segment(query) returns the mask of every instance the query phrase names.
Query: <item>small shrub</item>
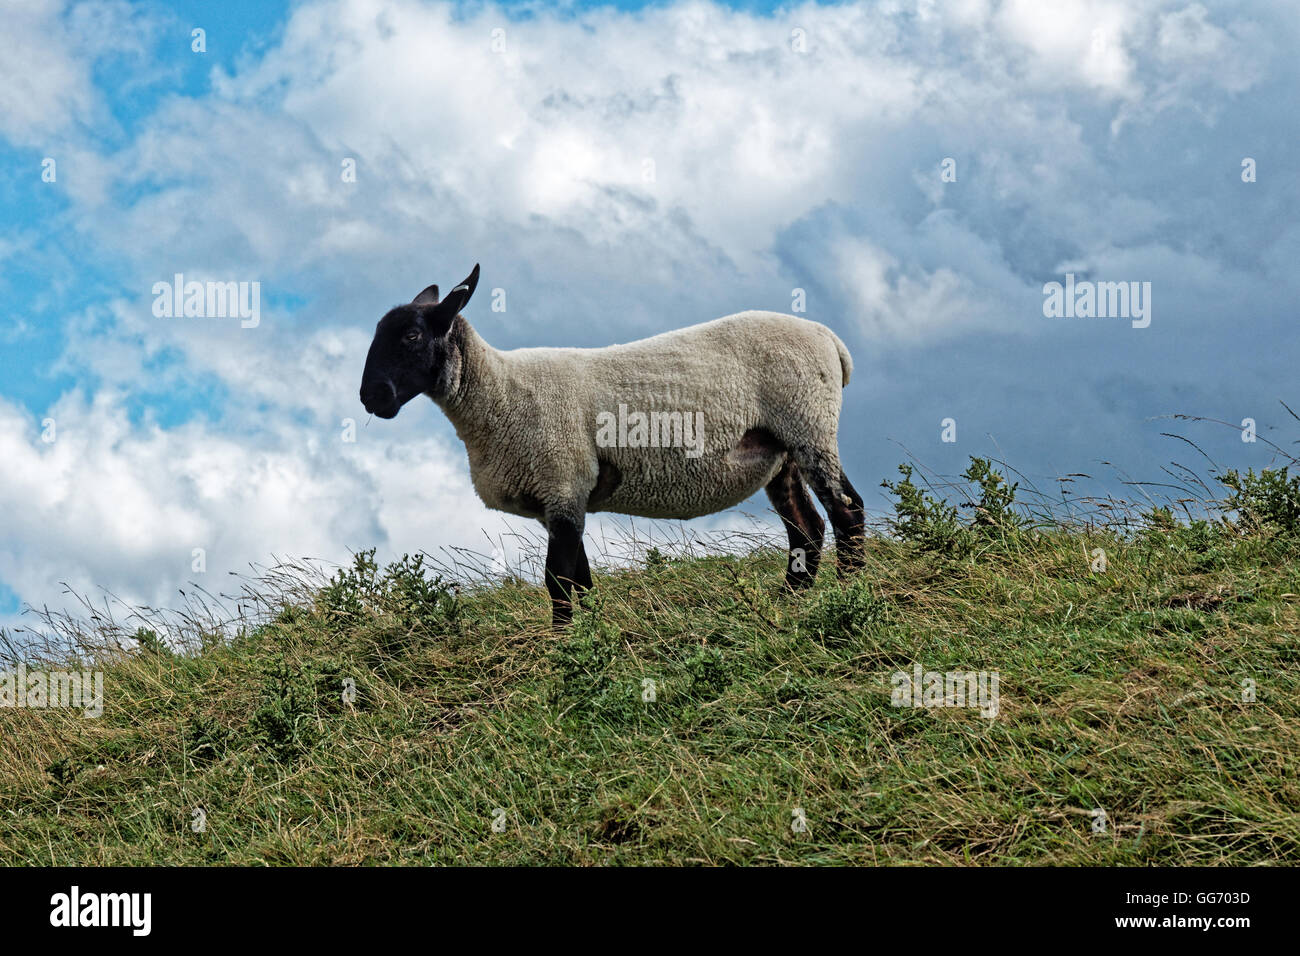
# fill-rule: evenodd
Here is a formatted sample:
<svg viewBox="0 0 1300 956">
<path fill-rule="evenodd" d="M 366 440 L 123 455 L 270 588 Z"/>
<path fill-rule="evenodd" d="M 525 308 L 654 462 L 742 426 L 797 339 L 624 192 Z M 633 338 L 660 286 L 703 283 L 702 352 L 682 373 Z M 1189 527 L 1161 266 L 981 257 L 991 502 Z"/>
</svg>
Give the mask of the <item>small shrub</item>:
<svg viewBox="0 0 1300 956">
<path fill-rule="evenodd" d="M 374 606 L 374 597 L 378 590 L 378 566 L 374 560 L 375 548 L 355 553 L 352 567 L 341 569 L 320 592 L 317 601 L 318 608 L 328 621 L 341 629 L 348 627 Z M 292 617 L 293 609 L 286 608 L 284 613 Z"/>
<path fill-rule="evenodd" d="M 894 507 L 896 516 L 893 522 L 895 531 L 903 540 L 917 543 L 923 551 L 932 551 L 954 557 L 961 557 L 970 551 L 973 543 L 969 532 L 959 520 L 957 509 L 931 496 L 912 482 L 913 471 L 912 465 L 899 464 L 898 469 L 904 479 L 894 483 L 884 480 L 881 485 L 899 498 Z"/>
<path fill-rule="evenodd" d="M 1237 512 L 1239 525 L 1247 532 L 1257 532 L 1265 529 L 1288 535 L 1300 533 L 1300 475 L 1288 476 L 1288 467 L 1280 469 L 1263 469 L 1257 476 L 1251 468 L 1244 477 L 1233 469 L 1217 479 L 1232 492 L 1223 502 L 1225 509 Z"/>
<path fill-rule="evenodd" d="M 261 703 L 250 719 L 249 728 L 257 746 L 278 762 L 289 763 L 309 752 L 316 740 L 315 687 L 283 662 L 266 669 Z"/>
<path fill-rule="evenodd" d="M 1179 521 L 1170 508 L 1157 506 L 1143 516 L 1143 526 L 1139 533 L 1139 539 L 1149 546 L 1165 548 L 1177 552 L 1184 552 L 1198 556 L 1210 556 L 1223 542 L 1222 528 L 1218 525 L 1203 519 L 1194 519 L 1186 523 Z"/>
<path fill-rule="evenodd" d="M 822 592 L 805 613 L 802 621 L 804 628 L 827 646 L 843 645 L 877 627 L 888 625 L 892 617 L 891 605 L 871 593 L 866 584 L 858 579 L 845 588 L 835 588 Z"/>
<path fill-rule="evenodd" d="M 983 532 L 1000 535 L 1017 532 L 1023 524 L 1023 518 L 1012 509 L 1018 483 L 1008 485 L 1002 475 L 994 469 L 987 459 L 972 457 L 970 464 L 962 476 L 966 480 L 978 484 L 980 491 L 978 502 L 966 506 L 976 509 L 972 527 Z"/>
<path fill-rule="evenodd" d="M 897 466 L 903 480 L 896 482 L 883 481 L 882 486 L 896 496 L 894 530 L 902 540 L 914 542 L 923 550 L 959 559 L 969 555 L 979 543 L 1002 540 L 1019 532 L 1026 521 L 1014 508 L 1017 484 L 1008 484 L 1002 474 L 995 470 L 988 459 L 973 457 L 961 477 L 978 486 L 978 499 L 961 506 L 974 510 L 974 516 L 968 524 L 961 521 L 958 508 L 932 496 L 913 482 L 914 468 L 907 463 Z"/>
<path fill-rule="evenodd" d="M 720 649 L 708 647 L 701 647 L 685 660 L 684 667 L 690 677 L 690 694 L 701 699 L 715 699 L 721 695 L 731 683 L 733 675 Z"/>
<path fill-rule="evenodd" d="M 370 646 L 371 656 L 381 659 L 399 656 L 424 638 L 460 633 L 462 605 L 452 583 L 445 581 L 438 575 L 429 575 L 422 555 L 404 555 L 381 571 L 374 560 L 374 549 L 356 553 L 352 567 L 340 570 L 321 591 L 317 600 L 317 612 L 335 634 L 349 636 L 364 635 Z M 367 622 L 378 626 L 369 628 L 360 627 Z"/>
<path fill-rule="evenodd" d="M 410 629 L 433 633 L 444 633 L 455 630 L 461 609 L 459 600 L 450 582 L 445 582 L 439 575 L 427 576 L 423 555 L 403 555 L 401 559 L 389 565 L 384 573 L 381 606 Z"/>
</svg>

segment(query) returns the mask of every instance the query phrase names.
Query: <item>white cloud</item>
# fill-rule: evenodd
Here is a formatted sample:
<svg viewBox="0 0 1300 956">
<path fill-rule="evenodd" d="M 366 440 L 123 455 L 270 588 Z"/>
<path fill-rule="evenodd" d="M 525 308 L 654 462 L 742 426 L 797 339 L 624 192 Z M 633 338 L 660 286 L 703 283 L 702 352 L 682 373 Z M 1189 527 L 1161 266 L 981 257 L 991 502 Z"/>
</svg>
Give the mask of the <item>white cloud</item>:
<svg viewBox="0 0 1300 956">
<path fill-rule="evenodd" d="M 75 121 L 90 117 L 97 99 L 91 80 L 90 64 L 74 56 L 72 39 L 61 22 L 64 4 L 58 0 L 20 0 L 6 5 L 2 53 L 0 57 L 0 134 L 20 145 L 40 145 Z"/>
<path fill-rule="evenodd" d="M 75 170 L 73 222 L 120 265 L 121 288 L 89 313 L 68 317 L 61 369 L 98 385 L 67 395 L 52 409 L 60 438 L 46 447 L 31 413 L 0 403 L 0 507 L 18 515 L 0 551 L 0 577 L 25 600 L 48 600 L 58 580 L 164 602 L 188 577 L 191 548 L 207 548 L 210 575 L 278 554 L 341 558 L 348 549 L 383 544 L 390 552 L 468 543 L 522 523 L 486 512 L 469 490 L 464 452 L 427 401 L 392 423 L 371 423 L 349 447 L 339 440 L 340 418 L 361 415 L 355 395 L 367 340 L 381 312 L 431 282 L 453 283 L 481 260 L 485 284 L 471 316 L 489 341 L 563 344 L 583 336 L 623 340 L 744 308 L 788 308 L 791 285 L 831 290 L 811 311 L 861 342 L 923 344 L 973 330 L 1022 331 L 1039 282 L 1024 260 L 1098 259 L 1112 268 L 1180 269 L 1197 257 L 1161 257 L 1150 237 L 1179 211 L 1110 182 L 1101 170 L 1123 126 L 1217 103 L 1258 83 L 1272 48 L 1257 26 L 1172 2 L 1085 0 L 795 6 L 769 18 L 693 1 L 627 13 L 605 8 L 562 17 L 543 10 L 517 23 L 496 7 L 359 0 L 322 0 L 295 6 L 281 40 L 231 73 L 215 72 L 210 96 L 168 98 L 124 146 L 104 156 L 76 130 L 107 121 L 89 68 L 112 42 L 139 46 L 150 27 L 124 7 L 22 3 L 7 23 L 0 69 L 0 134 L 23 146 L 59 137 Z M 263 282 L 263 325 L 153 318 L 150 285 L 179 271 L 192 277 Z M 129 416 L 159 390 L 195 389 L 211 381 L 225 392 L 211 417 L 163 429 L 148 412 L 133 426 Z M 937 163 L 958 156 L 959 183 L 937 186 Z M 510 311 L 488 312 L 486 289 L 505 287 Z M 1095 136 L 1096 117 L 1115 120 L 1110 142 Z M 357 183 L 341 181 L 343 159 L 357 159 Z M 274 304 L 285 295 L 307 299 L 301 311 Z M 807 36 L 807 53 L 791 47 L 793 29 Z M 503 53 L 491 48 L 496 28 L 505 29 Z"/>
<path fill-rule="evenodd" d="M 484 552 L 484 529 L 499 533 L 508 523 L 477 504 L 464 471 L 464 451 L 434 436 L 396 443 L 372 429 L 358 428 L 356 443 L 344 443 L 342 428 L 316 431 L 278 423 L 255 437 L 221 433 L 193 424 L 168 429 L 130 426 L 120 393 L 105 391 L 92 397 L 69 393 L 48 413 L 56 425 L 52 444 L 41 440 L 42 424 L 8 403 L 0 402 L 0 459 L 9 463 L 0 486 L 0 508 L 8 517 L 5 542 L 0 548 L 0 576 L 21 598 L 58 605 L 61 582 L 86 595 L 106 589 L 129 603 L 169 604 L 178 589 L 192 580 L 216 593 L 226 586 L 226 573 L 280 557 L 346 561 L 349 549 L 377 545 L 389 556 L 457 542 Z M 192 571 L 194 548 L 205 552 L 206 574 Z"/>
<path fill-rule="evenodd" d="M 956 330 L 971 331 L 988 325 L 989 310 L 979 303 L 977 287 L 965 277 L 947 266 L 933 269 L 904 268 L 898 259 L 868 240 L 858 237 L 843 237 L 833 245 L 833 267 L 860 316 L 861 330 L 870 339 L 923 341 L 935 339 L 936 333 Z"/>
<path fill-rule="evenodd" d="M 131 59 L 139 77 L 151 73 L 141 62 L 157 25 L 125 0 L 93 0 L 71 4 L 63 0 L 10 0 L 4 6 L 4 29 L 0 36 L 0 135 L 20 146 L 49 147 L 65 145 L 76 126 L 84 129 L 93 123 L 111 123 L 93 79 L 93 67 L 103 58 Z"/>
</svg>

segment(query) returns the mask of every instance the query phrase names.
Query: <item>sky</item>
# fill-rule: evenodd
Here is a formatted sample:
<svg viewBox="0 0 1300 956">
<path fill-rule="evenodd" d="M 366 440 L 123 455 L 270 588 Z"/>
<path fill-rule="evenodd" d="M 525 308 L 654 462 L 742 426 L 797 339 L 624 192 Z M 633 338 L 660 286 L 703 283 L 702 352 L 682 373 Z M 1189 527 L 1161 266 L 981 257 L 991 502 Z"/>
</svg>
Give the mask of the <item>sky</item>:
<svg viewBox="0 0 1300 956">
<path fill-rule="evenodd" d="M 507 551 L 527 521 L 490 512 L 473 495 L 464 451 L 436 405 L 418 398 L 395 421 L 367 420 L 356 394 L 375 321 L 434 281 L 447 288 L 480 262 L 483 278 L 465 316 L 494 347 L 610 345 L 748 309 L 793 311 L 834 328 L 855 356 L 839 434 L 846 471 L 877 513 L 889 507 L 879 483 L 909 456 L 940 474 L 957 474 L 971 455 L 995 455 L 1042 489 L 1075 472 L 1092 476 L 1090 490 L 1127 494 L 1125 479 L 1163 481 L 1170 461 L 1204 464 L 1195 450 L 1161 433 L 1178 430 L 1226 468 L 1275 464 L 1267 442 L 1243 442 L 1237 429 L 1171 422 L 1174 413 L 1256 424 L 1260 436 L 1294 448 L 1298 345 L 1300 9 L 1293 2 L 1144 0 L 918 0 L 871 3 L 472 3 L 330 0 L 297 3 L 8 0 L 0 53 L 0 626 L 32 624 L 23 608 L 70 606 L 75 592 L 165 606 L 194 581 L 219 592 L 229 572 L 299 556 L 337 562 L 373 546 L 381 558 L 451 547 Z M 155 285 L 187 280 L 258 283 L 258 319 L 158 316 Z M 1147 317 L 1047 315 L 1045 287 L 1080 281 L 1137 283 Z M 776 524 L 761 494 L 737 510 L 690 523 L 701 533 Z"/>
</svg>

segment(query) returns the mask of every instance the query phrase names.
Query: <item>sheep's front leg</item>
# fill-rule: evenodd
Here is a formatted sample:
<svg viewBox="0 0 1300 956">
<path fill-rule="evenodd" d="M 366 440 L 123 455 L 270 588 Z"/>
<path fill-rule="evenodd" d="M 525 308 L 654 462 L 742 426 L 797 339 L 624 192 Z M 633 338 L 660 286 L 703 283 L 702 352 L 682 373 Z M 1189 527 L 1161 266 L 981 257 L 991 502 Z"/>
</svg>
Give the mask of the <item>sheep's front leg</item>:
<svg viewBox="0 0 1300 956">
<path fill-rule="evenodd" d="M 582 543 L 582 521 L 567 515 L 557 515 L 547 517 L 548 545 L 546 561 L 546 584 L 552 603 L 554 627 L 561 628 L 568 625 L 572 618 L 572 593 L 575 583 L 590 584 L 589 570 L 584 574 L 579 571 L 586 566 Z"/>
<path fill-rule="evenodd" d="M 585 545 L 579 540 L 577 566 L 574 581 L 577 588 L 582 591 L 590 590 L 593 585 L 588 559 L 585 549 Z"/>
</svg>

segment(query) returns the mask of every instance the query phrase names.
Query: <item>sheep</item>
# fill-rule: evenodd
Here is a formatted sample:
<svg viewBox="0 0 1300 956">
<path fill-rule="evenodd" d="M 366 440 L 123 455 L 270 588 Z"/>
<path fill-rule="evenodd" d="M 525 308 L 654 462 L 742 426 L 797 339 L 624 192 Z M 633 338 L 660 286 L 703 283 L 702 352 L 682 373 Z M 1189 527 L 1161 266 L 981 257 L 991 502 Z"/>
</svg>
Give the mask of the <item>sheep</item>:
<svg viewBox="0 0 1300 956">
<path fill-rule="evenodd" d="M 825 529 L 803 482 L 810 484 L 834 526 L 839 574 L 848 575 L 864 564 L 864 502 L 841 468 L 837 435 L 843 388 L 849 381 L 853 362 L 843 342 L 829 328 L 809 320 L 771 312 L 747 311 L 626 344 L 597 348 L 524 348 L 502 352 L 485 343 L 460 313 L 477 287 L 479 265 L 443 299 L 432 284 L 406 305 L 394 307 L 379 321 L 365 363 L 359 397 L 367 412 L 389 420 L 411 399 L 424 392 L 443 410 L 466 447 L 473 488 L 488 508 L 543 521 L 548 535 L 545 575 L 555 628 L 571 622 L 573 598 L 591 587 L 591 574 L 582 536 L 587 513 L 608 512 L 656 518 L 692 518 L 736 506 L 763 487 L 787 530 L 790 548 L 785 581 L 794 590 L 810 586 L 817 572 Z"/>
</svg>

